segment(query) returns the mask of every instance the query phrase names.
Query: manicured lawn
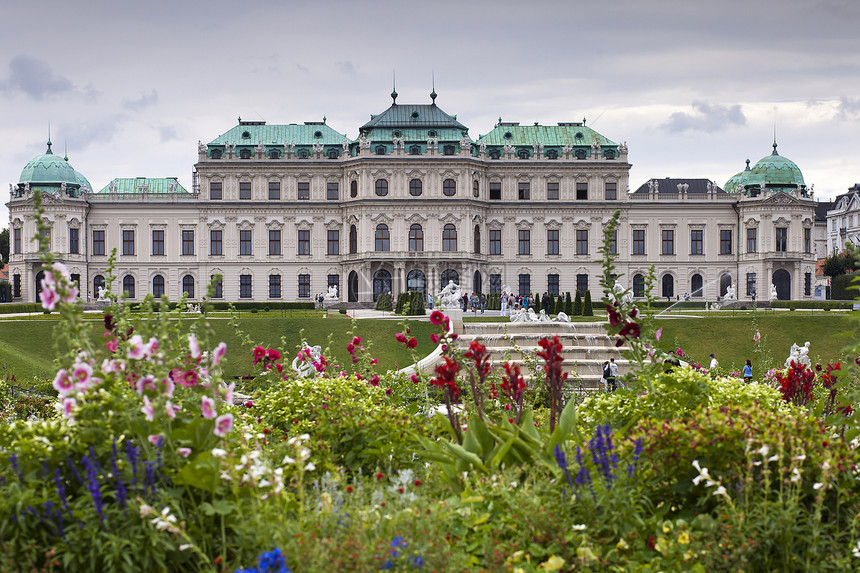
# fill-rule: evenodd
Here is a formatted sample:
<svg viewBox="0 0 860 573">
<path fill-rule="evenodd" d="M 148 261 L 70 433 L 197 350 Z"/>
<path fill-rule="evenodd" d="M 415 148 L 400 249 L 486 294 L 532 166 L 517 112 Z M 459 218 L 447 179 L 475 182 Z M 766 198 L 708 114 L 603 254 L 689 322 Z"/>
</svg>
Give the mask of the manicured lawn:
<svg viewBox="0 0 860 573">
<path fill-rule="evenodd" d="M 352 363 L 345 347 L 351 338 L 352 321 L 336 313 L 325 319 L 317 317 L 282 318 L 278 312 L 255 314 L 243 313 L 238 322 L 240 326 L 255 342 L 284 350 L 291 356 L 284 363 L 289 363 L 295 355 L 295 348 L 301 345 L 302 334 L 309 344 L 326 347 L 331 336 L 331 354 L 335 362 Z M 53 335 L 57 320 L 28 320 L 0 322 L 0 365 L 21 380 L 53 377 L 56 370 L 52 362 L 58 354 Z M 394 334 L 401 329 L 397 320 L 359 320 L 358 332 L 364 344 L 371 341 L 371 355 L 379 360 L 381 370 L 407 366 L 412 362 L 408 349 L 394 340 Z M 224 371 L 227 376 L 241 376 L 252 372 L 251 350 L 242 347 L 239 336 L 228 320 L 213 318 L 211 322 L 216 334 L 215 339 L 226 341 L 228 348 Z M 419 342 L 417 350 L 422 357 L 433 349 L 428 335 L 438 329 L 427 322 L 411 323 L 412 332 Z M 101 344 L 103 329 L 101 320 L 92 320 L 92 341 Z"/>
</svg>

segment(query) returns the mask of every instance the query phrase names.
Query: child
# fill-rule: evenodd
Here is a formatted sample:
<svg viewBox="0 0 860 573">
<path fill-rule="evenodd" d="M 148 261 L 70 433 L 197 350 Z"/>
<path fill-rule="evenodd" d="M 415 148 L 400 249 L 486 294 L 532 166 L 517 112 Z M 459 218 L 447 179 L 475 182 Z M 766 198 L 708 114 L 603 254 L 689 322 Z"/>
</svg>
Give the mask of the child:
<svg viewBox="0 0 860 573">
<path fill-rule="evenodd" d="M 748 383 L 752 382 L 752 371 L 751 362 L 748 358 L 743 368 L 743 373 L 744 383 Z"/>
</svg>

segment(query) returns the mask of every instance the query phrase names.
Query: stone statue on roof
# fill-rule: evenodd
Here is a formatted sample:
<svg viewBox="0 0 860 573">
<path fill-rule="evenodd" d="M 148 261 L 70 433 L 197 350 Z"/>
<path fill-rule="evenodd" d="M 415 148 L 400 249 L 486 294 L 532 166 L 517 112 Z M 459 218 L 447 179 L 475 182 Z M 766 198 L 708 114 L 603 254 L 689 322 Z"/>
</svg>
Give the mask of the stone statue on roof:
<svg viewBox="0 0 860 573">
<path fill-rule="evenodd" d="M 619 154 L 624 154 L 628 152 L 628 148 L 626 141 L 618 145 L 618 150 Z"/>
<path fill-rule="evenodd" d="M 322 153 L 323 151 L 323 144 L 313 144 L 313 152 L 316 153 Z"/>
<path fill-rule="evenodd" d="M 573 151 L 573 144 L 568 143 L 562 146 L 562 152 L 566 155 L 570 155 Z"/>
<path fill-rule="evenodd" d="M 207 150 L 207 145 L 203 144 L 201 140 L 198 140 L 198 153 L 205 153 Z"/>
<path fill-rule="evenodd" d="M 514 147 L 513 145 L 509 143 L 505 143 L 504 145 L 504 149 L 505 153 L 513 153 L 514 151 Z"/>
<path fill-rule="evenodd" d="M 479 145 L 479 149 L 481 154 L 485 154 L 486 152 L 486 143 L 483 141 L 481 141 Z"/>
<path fill-rule="evenodd" d="M 401 149 L 405 149 L 405 141 L 403 137 L 401 136 L 395 136 L 393 139 L 393 144 L 396 150 L 398 148 Z"/>
<path fill-rule="evenodd" d="M 460 145 L 461 149 L 467 151 L 467 152 L 471 150 L 471 142 L 467 137 L 463 137 L 460 141 Z"/>
<path fill-rule="evenodd" d="M 436 148 L 438 145 L 438 138 L 436 137 L 428 137 L 427 140 L 427 144 L 428 148 Z"/>
<path fill-rule="evenodd" d="M 371 140 L 363 133 L 362 133 L 360 138 L 359 139 L 359 143 L 360 149 L 365 150 L 369 150 L 371 146 Z"/>
<path fill-rule="evenodd" d="M 349 143 L 348 139 L 344 138 L 342 143 L 343 149 L 344 154 L 348 153 Z"/>
</svg>

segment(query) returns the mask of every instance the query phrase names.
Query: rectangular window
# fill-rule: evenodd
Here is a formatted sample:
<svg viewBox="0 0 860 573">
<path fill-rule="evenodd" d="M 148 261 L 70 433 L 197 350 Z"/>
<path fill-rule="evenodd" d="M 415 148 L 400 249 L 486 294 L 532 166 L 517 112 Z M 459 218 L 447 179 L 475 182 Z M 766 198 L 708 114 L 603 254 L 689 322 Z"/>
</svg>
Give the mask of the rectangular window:
<svg viewBox="0 0 860 573">
<path fill-rule="evenodd" d="M 122 232 L 123 250 L 122 255 L 135 255 L 134 234 L 134 230 L 123 230 Z"/>
<path fill-rule="evenodd" d="M 613 232 L 609 242 L 609 252 L 613 255 L 617 255 L 617 229 L 613 231 Z"/>
<path fill-rule="evenodd" d="M 756 295 L 757 285 L 757 273 L 746 273 L 746 294 L 748 297 L 752 297 Z"/>
<path fill-rule="evenodd" d="M 576 290 L 579 292 L 580 296 L 584 296 L 585 293 L 588 289 L 588 281 L 589 277 L 588 274 L 576 274 Z"/>
<path fill-rule="evenodd" d="M 555 229 L 547 229 L 547 255 L 559 255 L 559 230 Z"/>
<path fill-rule="evenodd" d="M 559 182 L 547 182 L 547 200 L 559 200 Z"/>
<path fill-rule="evenodd" d="M 74 283 L 76 287 L 80 288 L 80 275 L 78 274 L 70 274 L 70 278 L 72 283 Z"/>
<path fill-rule="evenodd" d="M 811 296 L 812 292 L 812 274 L 808 272 L 804 274 L 804 296 Z"/>
<path fill-rule="evenodd" d="M 13 254 L 20 254 L 22 251 L 22 228 L 15 228 L 13 232 Z"/>
<path fill-rule="evenodd" d="M 518 185 L 518 200 L 530 200 L 530 182 L 520 182 Z"/>
<path fill-rule="evenodd" d="M 310 274 L 299 274 L 298 277 L 298 298 L 310 298 Z"/>
<path fill-rule="evenodd" d="M 576 230 L 576 255 L 588 255 L 588 230 Z"/>
<path fill-rule="evenodd" d="M 214 283 L 213 298 L 223 298 L 223 280 L 221 275 L 210 275 L 210 282 Z"/>
<path fill-rule="evenodd" d="M 747 253 L 757 253 L 757 228 L 747 228 Z"/>
<path fill-rule="evenodd" d="M 281 231 L 276 229 L 269 229 L 269 255 L 274 256 L 281 255 Z"/>
<path fill-rule="evenodd" d="M 501 255 L 501 235 L 502 231 L 499 229 L 489 229 L 489 255 Z"/>
<path fill-rule="evenodd" d="M 281 275 L 269 275 L 269 298 L 281 298 Z"/>
<path fill-rule="evenodd" d="M 210 200 L 222 200 L 222 182 L 210 182 Z"/>
<path fill-rule="evenodd" d="M 240 275 L 240 298 L 252 298 L 252 275 Z"/>
<path fill-rule="evenodd" d="M 92 255 L 105 255 L 105 230 L 93 230 L 93 242 Z"/>
<path fill-rule="evenodd" d="M 526 229 L 521 229 L 518 232 L 519 241 L 518 239 L 518 254 L 523 255 L 530 255 L 530 230 Z"/>
<path fill-rule="evenodd" d="M 327 255 L 339 255 L 339 230 L 327 230 Z"/>
<path fill-rule="evenodd" d="M 281 187 L 280 182 L 276 181 L 270 181 L 268 184 L 269 196 L 269 200 L 280 200 L 281 191 Z"/>
<path fill-rule="evenodd" d="M 297 200 L 309 200 L 309 182 L 299 182 L 297 185 Z"/>
<path fill-rule="evenodd" d="M 576 200 L 588 200 L 588 182 L 576 182 Z"/>
<path fill-rule="evenodd" d="M 152 255 L 157 256 L 162 256 L 165 254 L 164 247 L 164 230 L 154 229 L 156 230 L 152 230 Z"/>
<path fill-rule="evenodd" d="M 182 255 L 194 255 L 194 230 L 182 230 L 181 237 L 182 235 Z"/>
<path fill-rule="evenodd" d="M 489 278 L 490 282 L 490 294 L 500 294 L 502 291 L 502 287 L 501 274 L 490 274 Z"/>
<path fill-rule="evenodd" d="M 633 233 L 633 245 L 632 255 L 645 255 L 645 229 L 634 229 L 632 233 Z"/>
<path fill-rule="evenodd" d="M 252 238 L 252 230 L 239 230 L 239 244 L 240 248 L 239 253 L 241 255 L 253 255 Z"/>
<path fill-rule="evenodd" d="M 605 182 L 605 200 L 617 200 L 617 182 Z"/>
<path fill-rule="evenodd" d="M 13 297 L 17 298 L 21 298 L 21 276 L 16 273 L 13 277 Z"/>
<path fill-rule="evenodd" d="M 776 228 L 776 252 L 787 252 L 787 233 L 788 229 L 784 227 Z"/>
<path fill-rule="evenodd" d="M 239 182 L 239 200 L 251 200 L 251 182 Z"/>
<path fill-rule="evenodd" d="M 732 229 L 720 229 L 720 255 L 732 254 Z"/>
<path fill-rule="evenodd" d="M 811 228 L 803 228 L 804 246 L 804 253 L 812 253 L 811 242 L 812 244 L 811 237 Z"/>
<path fill-rule="evenodd" d="M 297 255 L 310 255 L 310 230 L 298 230 L 298 234 Z"/>
<path fill-rule="evenodd" d="M 51 235 L 51 229 L 44 229 L 42 232 L 42 237 L 44 237 L 47 250 L 50 251 L 52 250 Z"/>
<path fill-rule="evenodd" d="M 548 274 L 547 277 L 547 293 L 557 296 L 559 295 L 559 274 Z"/>
<path fill-rule="evenodd" d="M 336 287 L 338 288 L 338 296 L 340 296 L 340 287 L 339 280 L 340 276 L 337 274 L 328 274 L 327 277 L 327 288 Z"/>
<path fill-rule="evenodd" d="M 210 255 L 223 255 L 222 244 L 222 230 L 210 230 Z"/>
<path fill-rule="evenodd" d="M 336 182 L 328 182 L 327 185 L 327 200 L 335 200 L 335 201 L 339 199 L 339 184 Z"/>
<path fill-rule="evenodd" d="M 520 274 L 518 276 L 519 296 L 526 296 L 530 294 L 530 274 Z"/>
<path fill-rule="evenodd" d="M 69 228 L 69 254 L 79 254 L 79 229 L 75 228 Z"/>
<path fill-rule="evenodd" d="M 501 200 L 501 182 L 489 182 L 489 200 Z"/>
<path fill-rule="evenodd" d="M 662 255 L 674 255 L 674 229 L 664 229 L 661 231 L 662 239 L 662 246 L 661 251 Z"/>
<path fill-rule="evenodd" d="M 703 255 L 703 229 L 692 229 L 690 242 L 691 246 L 690 254 L 695 255 Z"/>
</svg>

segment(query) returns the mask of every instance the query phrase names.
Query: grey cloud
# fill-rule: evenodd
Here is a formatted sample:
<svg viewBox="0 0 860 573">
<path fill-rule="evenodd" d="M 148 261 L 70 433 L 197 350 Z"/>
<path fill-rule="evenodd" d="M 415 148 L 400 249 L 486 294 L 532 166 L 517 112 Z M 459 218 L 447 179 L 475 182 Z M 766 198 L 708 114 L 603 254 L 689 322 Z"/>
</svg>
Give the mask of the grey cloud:
<svg viewBox="0 0 860 573">
<path fill-rule="evenodd" d="M 62 132 L 66 136 L 70 149 L 79 150 L 84 149 L 93 143 L 110 141 L 121 128 L 121 117 L 117 116 L 100 118 L 96 121 L 85 120 L 62 126 Z"/>
<path fill-rule="evenodd" d="M 166 142 L 174 140 L 181 140 L 182 138 L 180 135 L 178 130 L 173 126 L 160 126 L 159 131 L 160 137 L 162 142 Z"/>
<path fill-rule="evenodd" d="M 837 118 L 841 120 L 848 120 L 860 118 L 860 98 L 854 98 L 842 97 L 838 106 Z"/>
<path fill-rule="evenodd" d="M 350 61 L 339 61 L 335 63 L 335 67 L 342 73 L 348 75 L 354 75 L 357 71 L 357 66 Z"/>
<path fill-rule="evenodd" d="M 689 113 L 685 112 L 674 112 L 662 126 L 671 132 L 698 131 L 708 133 L 720 131 L 731 125 L 745 125 L 746 118 L 739 104 L 730 106 L 714 105 L 701 101 L 692 101 L 693 112 Z"/>
<path fill-rule="evenodd" d="M 0 83 L 0 90 L 8 93 L 21 92 L 35 100 L 42 100 L 47 96 L 74 91 L 74 85 L 70 80 L 62 76 L 55 75 L 51 68 L 46 62 L 25 56 L 16 56 L 9 61 L 10 74 L 8 78 Z"/>
<path fill-rule="evenodd" d="M 308 72 L 309 70 L 308 68 L 303 66 L 300 64 L 297 63 L 295 64 L 297 68 L 298 69 L 303 72 Z"/>
<path fill-rule="evenodd" d="M 139 98 L 132 100 L 123 100 L 122 105 L 127 109 L 137 111 L 155 105 L 158 101 L 158 94 L 154 88 L 150 93 L 142 93 Z"/>
</svg>

